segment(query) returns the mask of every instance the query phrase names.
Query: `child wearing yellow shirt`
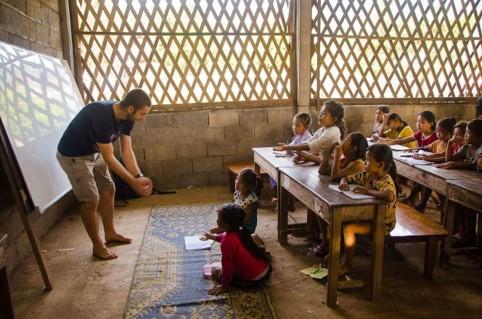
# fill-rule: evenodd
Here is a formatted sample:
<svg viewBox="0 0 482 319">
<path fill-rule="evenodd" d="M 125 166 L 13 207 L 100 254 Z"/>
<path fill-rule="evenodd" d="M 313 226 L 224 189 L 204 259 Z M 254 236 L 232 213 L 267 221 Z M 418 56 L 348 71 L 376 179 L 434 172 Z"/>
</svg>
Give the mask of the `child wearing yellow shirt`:
<svg viewBox="0 0 482 319">
<path fill-rule="evenodd" d="M 410 126 L 404 121 L 402 119 L 397 113 L 392 113 L 386 118 L 387 126 L 390 128 L 382 134 L 384 135 L 379 138 L 379 142 L 388 142 L 392 140 L 405 139 L 403 138 L 413 137 L 414 133 Z M 402 145 L 412 148 L 416 148 L 418 146 L 416 141 L 412 141 Z"/>
</svg>

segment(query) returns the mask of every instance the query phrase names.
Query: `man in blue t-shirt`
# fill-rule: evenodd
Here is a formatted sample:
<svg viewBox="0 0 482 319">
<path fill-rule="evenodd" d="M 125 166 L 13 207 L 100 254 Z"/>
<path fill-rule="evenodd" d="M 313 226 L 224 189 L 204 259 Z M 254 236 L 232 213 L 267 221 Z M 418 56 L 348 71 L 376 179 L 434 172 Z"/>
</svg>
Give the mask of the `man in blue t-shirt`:
<svg viewBox="0 0 482 319">
<path fill-rule="evenodd" d="M 139 168 L 133 151 L 130 133 L 135 122 L 144 120 L 151 109 L 151 102 L 149 97 L 142 89 L 134 89 L 127 93 L 122 101 L 106 101 L 94 102 L 87 105 L 79 112 L 66 129 L 58 145 L 57 159 L 70 180 L 74 194 L 81 204 L 81 217 L 87 232 L 93 244 L 93 255 L 104 260 L 118 258 L 115 254 L 106 247 L 106 243 L 130 243 L 131 239 L 117 233 L 113 223 L 115 186 L 109 172 L 109 168 L 113 171 L 132 187 L 140 196 L 147 196 L 152 193 L 153 185 L 151 179 L 143 176 Z M 125 167 L 114 156 L 113 142 L 120 138 L 120 148 Z M 105 233 L 105 241 L 100 238 L 96 213 L 97 209 L 101 215 Z"/>
</svg>

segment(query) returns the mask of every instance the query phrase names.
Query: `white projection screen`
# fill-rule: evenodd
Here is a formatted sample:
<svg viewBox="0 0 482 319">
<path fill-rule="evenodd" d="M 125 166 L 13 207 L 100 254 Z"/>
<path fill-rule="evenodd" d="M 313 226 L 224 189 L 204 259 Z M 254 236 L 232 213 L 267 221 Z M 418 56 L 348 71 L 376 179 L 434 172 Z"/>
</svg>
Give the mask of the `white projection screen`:
<svg viewBox="0 0 482 319">
<path fill-rule="evenodd" d="M 0 41 L 0 116 L 17 161 L 34 205 L 43 213 L 50 206 L 71 189 L 70 183 L 56 159 L 56 151 L 59 140 L 68 124 L 84 105 L 69 67 L 64 61 L 10 45 Z"/>
</svg>

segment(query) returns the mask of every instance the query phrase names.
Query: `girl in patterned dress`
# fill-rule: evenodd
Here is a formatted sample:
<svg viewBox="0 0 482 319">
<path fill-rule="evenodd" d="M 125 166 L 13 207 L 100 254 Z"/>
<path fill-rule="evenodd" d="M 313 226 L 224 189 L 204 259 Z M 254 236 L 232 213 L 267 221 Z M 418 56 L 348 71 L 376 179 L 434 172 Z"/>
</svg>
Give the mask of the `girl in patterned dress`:
<svg viewBox="0 0 482 319">
<path fill-rule="evenodd" d="M 250 234 L 254 234 L 257 224 L 257 212 L 260 202 L 259 196 L 261 192 L 262 185 L 262 181 L 259 175 L 253 169 L 244 169 L 239 172 L 235 182 L 234 203 L 240 206 L 245 212 L 244 226 Z M 220 233 L 219 227 L 217 227 L 210 230 L 211 233 Z"/>
<path fill-rule="evenodd" d="M 385 215 L 385 234 L 388 236 L 395 226 L 396 220 L 395 209 L 396 211 L 396 168 L 390 147 L 383 144 L 374 144 L 368 148 L 366 156 L 366 171 L 352 175 L 342 179 L 339 186 L 343 190 L 347 190 L 349 183 L 360 185 L 353 189 L 357 193 L 371 195 L 378 199 L 384 200 L 388 202 L 388 208 Z M 340 277 L 351 271 L 355 249 L 356 241 L 356 234 L 368 234 L 372 231 L 372 227 L 370 223 L 349 223 L 344 225 L 343 229 L 345 249 L 345 261 L 340 267 Z"/>
</svg>

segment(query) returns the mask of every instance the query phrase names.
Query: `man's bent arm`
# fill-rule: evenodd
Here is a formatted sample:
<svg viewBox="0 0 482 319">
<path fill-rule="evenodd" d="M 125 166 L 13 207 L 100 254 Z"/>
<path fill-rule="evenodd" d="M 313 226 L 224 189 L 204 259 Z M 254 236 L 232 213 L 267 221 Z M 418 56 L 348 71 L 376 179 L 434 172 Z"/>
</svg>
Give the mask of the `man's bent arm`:
<svg viewBox="0 0 482 319">
<path fill-rule="evenodd" d="M 132 141 L 130 136 L 126 135 L 121 135 L 120 138 L 120 148 L 123 160 L 125 165 L 127 169 L 133 176 L 138 176 L 136 175 L 141 174 L 141 171 L 138 165 L 132 146 Z"/>
</svg>

